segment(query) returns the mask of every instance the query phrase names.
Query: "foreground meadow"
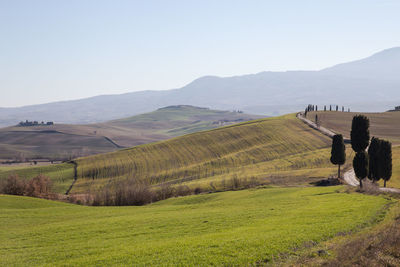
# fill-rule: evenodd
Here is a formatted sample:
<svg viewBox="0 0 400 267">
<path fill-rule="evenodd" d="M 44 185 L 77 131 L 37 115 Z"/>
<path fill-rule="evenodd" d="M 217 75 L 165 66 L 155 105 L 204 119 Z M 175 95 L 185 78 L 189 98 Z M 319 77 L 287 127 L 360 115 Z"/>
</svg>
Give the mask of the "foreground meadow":
<svg viewBox="0 0 400 267">
<path fill-rule="evenodd" d="M 340 193 L 344 188 L 339 186 L 322 188 L 268 188 L 217 193 L 175 198 L 140 207 L 88 207 L 23 197 L 0 195 L 0 250 L 0 266 L 16 265 L 23 266 L 43 265 L 48 266 L 73 265 L 78 266 L 97 265 L 102 266 L 113 265 L 245 265 L 269 262 L 281 253 L 287 252 L 311 242 L 318 242 L 329 239 L 340 233 L 356 230 L 380 220 L 384 217 L 385 206 L 392 200 L 378 196 L 372 196 L 355 193 Z"/>
</svg>

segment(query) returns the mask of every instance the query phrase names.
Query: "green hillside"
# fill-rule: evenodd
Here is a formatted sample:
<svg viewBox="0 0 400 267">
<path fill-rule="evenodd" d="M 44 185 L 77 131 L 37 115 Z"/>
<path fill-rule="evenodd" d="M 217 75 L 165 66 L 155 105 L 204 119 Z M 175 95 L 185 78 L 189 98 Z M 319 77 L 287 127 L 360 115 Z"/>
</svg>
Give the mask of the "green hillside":
<svg viewBox="0 0 400 267">
<path fill-rule="evenodd" d="M 100 185 L 106 185 L 111 181 L 117 179 L 126 179 L 145 180 L 154 185 L 166 183 L 206 187 L 233 177 L 262 180 L 266 183 L 285 185 L 307 183 L 326 177 L 335 172 L 334 167 L 329 161 L 331 139 L 310 128 L 292 114 L 287 116 L 258 120 L 198 133 L 191 134 L 161 142 L 144 145 L 111 153 L 104 154 L 78 159 L 78 180 L 73 189 L 74 193 L 86 192 L 90 187 L 95 188 Z"/>
<path fill-rule="evenodd" d="M 293 253 L 296 248 L 330 239 L 340 233 L 359 230 L 372 223 L 382 220 L 385 213 L 384 206 L 391 201 L 385 198 L 354 193 L 338 193 L 341 187 L 327 187 L 323 188 L 280 188 L 236 191 L 171 199 L 142 207 L 87 207 L 30 198 L 0 195 L 0 224 L 8 226 L 0 228 L 0 266 L 120 266 L 124 265 L 147 266 L 161 265 L 166 266 L 208 266 L 213 265 L 228 266 L 239 265 L 244 266 L 269 263 L 277 256 L 289 252 Z"/>
</svg>

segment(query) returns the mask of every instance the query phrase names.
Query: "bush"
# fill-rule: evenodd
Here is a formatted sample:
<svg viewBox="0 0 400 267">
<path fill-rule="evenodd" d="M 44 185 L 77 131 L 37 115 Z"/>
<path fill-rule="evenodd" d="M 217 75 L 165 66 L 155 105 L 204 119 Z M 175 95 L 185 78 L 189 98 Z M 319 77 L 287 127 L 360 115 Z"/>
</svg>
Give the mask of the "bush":
<svg viewBox="0 0 400 267">
<path fill-rule="evenodd" d="M 26 184 L 25 191 L 25 195 L 35 197 L 47 197 L 51 192 L 52 183 L 50 179 L 47 177 L 43 175 L 39 174 L 39 175 L 33 178 Z"/>
<path fill-rule="evenodd" d="M 0 192 L 5 194 L 16 195 L 22 195 L 34 197 L 47 197 L 50 195 L 51 191 L 52 182 L 47 176 L 39 175 L 26 182 L 25 180 L 21 180 L 17 175 L 11 175 L 0 188 Z"/>
<path fill-rule="evenodd" d="M 24 195 L 26 185 L 24 181 L 19 179 L 20 178 L 16 175 L 10 175 L 5 182 L 1 187 L 1 193 L 5 194 L 16 195 Z"/>
<path fill-rule="evenodd" d="M 133 180 L 126 180 L 112 186 L 105 187 L 100 190 L 92 196 L 91 205 L 96 206 L 138 206 L 147 204 L 152 202 L 156 197 L 155 193 L 150 190 L 150 187 L 147 183 Z M 110 187 L 112 187 L 115 189 L 111 191 Z"/>
<path fill-rule="evenodd" d="M 154 201 L 158 201 L 166 199 L 171 197 L 176 196 L 176 192 L 175 192 L 174 188 L 173 188 L 168 184 L 162 184 L 159 189 L 155 191 Z"/>
</svg>

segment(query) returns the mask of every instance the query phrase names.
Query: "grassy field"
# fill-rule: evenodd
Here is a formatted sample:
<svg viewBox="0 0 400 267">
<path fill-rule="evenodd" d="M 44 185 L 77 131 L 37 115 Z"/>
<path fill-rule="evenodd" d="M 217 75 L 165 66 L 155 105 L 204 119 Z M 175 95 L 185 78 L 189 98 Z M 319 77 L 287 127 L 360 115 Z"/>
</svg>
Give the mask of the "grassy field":
<svg viewBox="0 0 400 267">
<path fill-rule="evenodd" d="M 386 112 L 382 113 L 362 113 L 370 119 L 370 135 L 392 141 L 393 147 L 392 156 L 393 158 L 393 174 L 391 179 L 387 184 L 388 187 L 393 187 L 400 188 L 400 112 Z M 351 124 L 353 116 L 360 113 L 336 112 L 310 112 L 308 116 L 309 119 L 315 120 L 315 114 L 318 114 L 321 125 L 343 135 L 348 138 L 350 138 Z M 381 180 L 380 183 L 383 187 L 383 183 Z"/>
<path fill-rule="evenodd" d="M 314 242 L 318 242 L 332 238 L 337 234 L 361 229 L 384 218 L 383 206 L 391 201 L 386 198 L 355 193 L 339 193 L 342 187 L 312 188 L 277 188 L 246 190 L 175 198 L 141 207 L 87 207 L 24 197 L 0 196 L 0 224 L 4 226 L 0 228 L 0 266 L 18 265 L 23 266 L 63 266 L 68 265 L 79 266 L 138 265 L 142 266 L 155 265 L 195 265 L 199 266 L 220 265 L 252 265 L 269 262 L 277 255 Z"/>
<path fill-rule="evenodd" d="M 9 127 L 0 129 L 0 158 L 17 158 L 22 156 L 28 158 L 58 158 L 64 159 L 114 151 L 122 147 L 128 147 L 162 140 L 202 130 L 206 130 L 254 119 L 261 118 L 261 116 L 245 114 L 234 112 L 213 110 L 189 106 L 172 106 L 159 109 L 153 112 L 113 121 L 87 125 L 76 125 L 56 124 L 52 126 L 18 127 Z"/>
<path fill-rule="evenodd" d="M 0 180 L 5 180 L 11 175 L 17 175 L 21 178 L 26 179 L 30 179 L 40 174 L 43 174 L 47 176 L 52 180 L 53 184 L 53 191 L 57 193 L 65 193 L 72 183 L 73 179 L 74 172 L 74 168 L 72 164 L 66 163 L 58 164 L 43 166 L 21 167 L 14 167 L 0 166 Z"/>
<path fill-rule="evenodd" d="M 241 178 L 272 179 L 277 181 L 282 178 L 293 178 L 291 183 L 296 183 L 296 178 L 301 179 L 303 183 L 309 182 L 315 179 L 328 176 L 337 170 L 329 161 L 331 140 L 327 137 L 310 128 L 300 121 L 292 114 L 285 116 L 258 120 L 198 133 L 191 134 L 161 142 L 144 145 L 111 153 L 104 154 L 78 159 L 78 180 L 74 187 L 73 192 L 78 193 L 87 191 L 89 187 L 93 187 L 106 184 L 112 179 L 134 178 L 140 180 L 147 180 L 150 184 L 173 183 L 187 183 L 194 184 L 199 183 L 206 187 L 209 182 L 215 182 L 237 176 Z M 305 173 L 311 179 L 305 179 Z"/>
</svg>

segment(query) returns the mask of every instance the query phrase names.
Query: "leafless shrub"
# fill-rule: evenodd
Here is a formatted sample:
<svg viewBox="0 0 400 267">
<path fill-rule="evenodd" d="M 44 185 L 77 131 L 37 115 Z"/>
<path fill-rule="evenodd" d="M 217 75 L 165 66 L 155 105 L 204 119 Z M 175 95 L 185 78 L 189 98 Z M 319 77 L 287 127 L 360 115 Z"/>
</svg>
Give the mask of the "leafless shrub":
<svg viewBox="0 0 400 267">
<path fill-rule="evenodd" d="M 362 188 L 358 188 L 357 191 L 360 192 L 373 195 L 377 195 L 381 193 L 381 192 L 378 185 L 369 181 L 365 181 L 364 183 L 363 181 L 363 186 Z"/>
<path fill-rule="evenodd" d="M 51 197 L 53 199 L 57 198 L 56 194 L 52 194 L 51 191 L 52 184 L 51 180 L 47 177 L 42 175 L 37 176 L 28 181 L 21 179 L 16 175 L 11 175 L 2 185 L 0 189 L 1 193 L 13 195 L 22 195 L 34 197 L 49 198 Z"/>
<path fill-rule="evenodd" d="M 114 185 L 104 187 L 96 192 L 95 194 L 92 194 L 92 198 L 90 204 L 94 206 L 138 206 L 147 204 L 152 202 L 155 197 L 155 193 L 150 190 L 150 186 L 145 182 L 141 182 L 133 180 L 126 180 Z"/>
<path fill-rule="evenodd" d="M 5 194 L 16 195 L 24 195 L 25 191 L 26 184 L 25 181 L 21 180 L 17 175 L 12 175 L 7 178 L 7 180 L 2 184 L 1 189 L 1 193 Z"/>
<path fill-rule="evenodd" d="M 178 196 L 186 196 L 192 194 L 193 192 L 188 186 L 184 185 L 180 185 L 175 188 L 175 194 L 176 198 Z"/>
<path fill-rule="evenodd" d="M 26 184 L 25 189 L 25 195 L 35 197 L 48 197 L 51 192 L 52 183 L 50 179 L 47 177 L 43 175 L 39 174 L 39 175 L 33 178 Z"/>
<path fill-rule="evenodd" d="M 170 184 L 164 184 L 160 185 L 159 189 L 155 191 L 154 196 L 154 201 L 158 201 L 166 199 L 171 197 L 176 196 L 176 192 L 173 191 L 175 191 L 173 187 L 172 188 Z"/>
</svg>

